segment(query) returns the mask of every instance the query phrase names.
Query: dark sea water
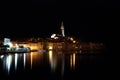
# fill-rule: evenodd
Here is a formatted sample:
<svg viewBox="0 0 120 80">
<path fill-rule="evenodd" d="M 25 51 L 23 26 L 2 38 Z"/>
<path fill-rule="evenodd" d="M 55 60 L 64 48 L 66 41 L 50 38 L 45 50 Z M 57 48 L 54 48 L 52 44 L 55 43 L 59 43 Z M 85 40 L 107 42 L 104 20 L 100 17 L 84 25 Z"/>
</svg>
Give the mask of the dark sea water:
<svg viewBox="0 0 120 80">
<path fill-rule="evenodd" d="M 105 80 L 112 78 L 112 63 L 111 59 L 112 57 L 106 52 L 108 51 L 100 52 L 89 52 L 85 53 L 79 52 L 59 52 L 50 51 L 46 52 L 40 52 L 22 53 L 18 53 L 3 55 L 1 53 L 0 58 L 0 80 L 100 80 L 107 79 Z"/>
</svg>

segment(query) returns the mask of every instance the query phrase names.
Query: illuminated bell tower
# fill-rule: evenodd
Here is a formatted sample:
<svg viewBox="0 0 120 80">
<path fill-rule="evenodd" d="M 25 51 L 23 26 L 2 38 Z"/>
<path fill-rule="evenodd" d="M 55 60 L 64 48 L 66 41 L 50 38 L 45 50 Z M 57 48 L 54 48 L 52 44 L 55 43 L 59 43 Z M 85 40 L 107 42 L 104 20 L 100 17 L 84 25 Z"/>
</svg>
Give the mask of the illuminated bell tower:
<svg viewBox="0 0 120 80">
<path fill-rule="evenodd" d="M 64 28 L 63 22 L 62 20 L 61 27 L 62 37 L 65 37 Z"/>
</svg>

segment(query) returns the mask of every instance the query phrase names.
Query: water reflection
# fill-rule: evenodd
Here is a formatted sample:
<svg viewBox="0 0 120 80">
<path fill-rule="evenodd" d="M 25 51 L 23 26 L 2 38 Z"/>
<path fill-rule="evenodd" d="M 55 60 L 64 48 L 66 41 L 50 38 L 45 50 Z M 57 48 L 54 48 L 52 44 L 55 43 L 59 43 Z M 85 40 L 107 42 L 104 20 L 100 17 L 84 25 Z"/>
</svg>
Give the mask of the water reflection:
<svg viewBox="0 0 120 80">
<path fill-rule="evenodd" d="M 28 59 L 26 60 L 30 61 L 30 66 L 31 70 L 35 68 L 34 67 L 40 66 L 43 62 L 44 60 L 44 54 L 39 52 L 30 52 L 32 53 L 28 53 L 30 54 L 26 56 Z M 29 57 L 30 57 L 31 58 L 29 58 Z M 27 63 L 27 62 L 26 61 L 26 63 Z"/>
<path fill-rule="evenodd" d="M 15 69 L 16 71 L 17 67 L 18 55 L 19 54 L 15 53 Z"/>
<path fill-rule="evenodd" d="M 62 60 L 62 64 L 61 75 L 63 76 L 64 75 L 65 65 L 65 58 L 63 53 Z"/>
<path fill-rule="evenodd" d="M 75 63 L 76 53 L 74 53 L 70 55 L 70 65 L 71 69 L 75 69 Z"/>
<path fill-rule="evenodd" d="M 25 70 L 26 62 L 26 53 L 24 53 L 24 61 L 23 59 L 24 63 L 24 68 Z"/>
<path fill-rule="evenodd" d="M 49 62 L 51 66 L 51 69 L 53 69 L 53 62 L 52 51 L 49 51 Z"/>
<path fill-rule="evenodd" d="M 31 64 L 31 68 L 32 70 L 33 58 L 33 52 L 31 52 L 31 59 L 30 57 Z"/>
<path fill-rule="evenodd" d="M 17 54 L 19 53 L 15 53 L 13 54 L 9 54 L 1 55 L 0 58 L 2 60 L 3 68 L 7 73 L 7 74 L 11 74 L 9 73 L 13 71 L 9 71 L 12 69 L 10 68 L 14 68 L 15 71 L 17 71 L 17 69 L 21 64 L 22 59 L 21 61 L 22 58 L 23 60 L 23 65 L 25 70 L 26 64 L 26 57 L 27 53 Z"/>
<path fill-rule="evenodd" d="M 25 53 L 21 53 L 17 54 L 19 53 L 12 54 L 0 55 L 0 61 L 1 65 L 0 66 L 2 69 L 0 69 L 1 70 L 5 70 L 3 71 L 7 73 L 8 74 L 12 74 L 14 72 L 15 74 L 21 72 L 21 73 L 25 71 L 29 73 L 30 72 L 34 74 L 34 71 L 38 71 L 39 75 L 40 74 L 46 73 L 45 74 L 49 73 L 54 74 L 58 74 L 62 76 L 64 76 L 66 72 L 74 71 L 78 69 L 82 65 L 86 64 L 90 64 L 94 62 L 95 62 L 96 64 L 95 59 L 98 59 L 94 57 L 97 57 L 93 55 L 81 55 L 81 53 L 72 52 L 72 53 L 59 52 L 55 52 L 51 50 L 50 51 L 42 53 L 43 52 L 37 52 Z"/>
<path fill-rule="evenodd" d="M 56 56 L 52 53 L 54 52 L 50 50 L 49 53 L 49 63 L 52 71 L 55 71 L 57 63 L 57 61 Z"/>
<path fill-rule="evenodd" d="M 6 69 L 8 73 L 9 74 L 11 66 L 12 60 L 12 55 L 8 55 L 6 58 L 6 60 L 4 64 L 5 64 Z"/>
<path fill-rule="evenodd" d="M 49 53 L 49 61 L 50 67 L 52 72 L 56 72 L 60 70 L 60 71 L 61 73 L 59 74 L 64 75 L 65 63 L 65 58 L 63 53 L 59 52 L 57 53 L 58 52 L 54 52 L 50 50 Z M 60 69 L 60 68 L 61 68 L 62 69 Z"/>
<path fill-rule="evenodd" d="M 58 71 L 58 69 L 62 71 L 60 71 L 62 76 L 63 74 L 64 76 L 65 65 L 66 67 L 65 62 L 65 54 L 61 52 L 53 52 L 51 49 L 50 52 L 49 50 L 47 54 L 47 52 L 43 54 L 43 53 L 34 52 L 28 53 L 24 53 L 18 54 L 18 53 L 6 55 L 1 55 L 0 58 L 4 60 L 3 61 L 4 68 L 7 72 L 9 74 L 11 67 L 14 67 L 11 65 L 15 65 L 14 66 L 15 71 L 17 71 L 17 68 L 20 67 L 22 69 L 21 65 L 22 66 L 23 66 L 25 70 L 27 64 L 28 67 L 30 67 L 30 69 L 34 69 L 33 66 L 38 66 L 43 65 L 43 67 L 46 62 L 47 64 L 46 60 L 47 62 L 47 55 L 49 56 L 48 58 L 50 66 L 51 71 L 54 72 Z M 66 56 L 70 56 L 70 65 L 71 69 L 75 69 L 76 57 L 76 53 L 72 53 L 72 54 Z M 42 64 L 39 63 L 41 62 Z M 62 69 L 59 69 L 60 68 Z"/>
</svg>

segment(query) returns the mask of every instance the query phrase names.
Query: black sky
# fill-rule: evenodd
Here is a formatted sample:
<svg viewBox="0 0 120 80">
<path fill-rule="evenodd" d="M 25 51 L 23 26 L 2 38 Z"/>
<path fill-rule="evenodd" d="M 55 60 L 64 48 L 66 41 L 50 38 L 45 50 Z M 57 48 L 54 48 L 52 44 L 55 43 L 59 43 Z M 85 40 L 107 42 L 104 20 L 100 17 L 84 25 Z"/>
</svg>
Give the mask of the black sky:
<svg viewBox="0 0 120 80">
<path fill-rule="evenodd" d="M 111 1 L 103 0 L 98 0 L 94 1 L 88 0 L 81 1 L 71 0 L 65 2 L 64 0 L 59 1 L 55 0 L 32 0 L 32 4 L 31 2 L 26 4 L 16 4 L 12 5 L 10 4 L 6 6 L 7 5 L 3 5 L 2 7 L 1 14 L 2 12 L 1 19 L 1 24 L 0 35 L 6 37 L 18 38 L 21 37 L 51 37 L 49 36 L 53 33 L 60 33 L 60 25 L 62 20 L 64 23 L 65 28 L 65 32 L 66 36 L 74 36 L 80 39 L 88 41 L 100 41 L 105 42 L 109 40 L 110 37 L 111 39 L 111 31 L 112 33 L 117 25 L 117 20 L 119 16 L 119 12 L 118 7 L 119 9 L 119 5 L 118 1 L 114 0 L 115 1 L 109 0 Z"/>
</svg>

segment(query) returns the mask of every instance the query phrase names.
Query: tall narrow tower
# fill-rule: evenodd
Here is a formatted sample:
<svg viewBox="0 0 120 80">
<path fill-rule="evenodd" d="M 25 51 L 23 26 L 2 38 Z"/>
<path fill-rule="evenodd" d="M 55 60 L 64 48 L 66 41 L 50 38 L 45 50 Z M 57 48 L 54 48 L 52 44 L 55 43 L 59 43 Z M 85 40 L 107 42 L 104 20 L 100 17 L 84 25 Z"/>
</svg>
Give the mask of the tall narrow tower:
<svg viewBox="0 0 120 80">
<path fill-rule="evenodd" d="M 64 29 L 63 20 L 61 24 L 61 29 L 62 37 L 65 37 Z"/>
</svg>

